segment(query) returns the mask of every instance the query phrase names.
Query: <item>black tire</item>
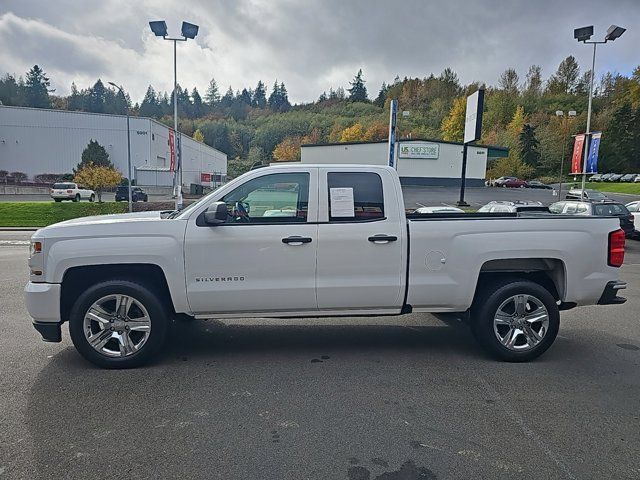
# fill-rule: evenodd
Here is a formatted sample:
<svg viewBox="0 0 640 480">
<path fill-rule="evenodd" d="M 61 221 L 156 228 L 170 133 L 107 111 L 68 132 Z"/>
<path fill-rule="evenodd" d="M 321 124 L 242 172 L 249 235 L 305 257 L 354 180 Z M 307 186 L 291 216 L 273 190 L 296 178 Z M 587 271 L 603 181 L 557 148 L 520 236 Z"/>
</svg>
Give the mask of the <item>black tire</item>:
<svg viewBox="0 0 640 480">
<path fill-rule="evenodd" d="M 76 195 L 73 200 L 75 202 L 80 202 L 81 199 L 80 194 L 76 194 Z"/>
<path fill-rule="evenodd" d="M 55 202 L 58 203 L 62 201 L 62 199 L 54 199 Z"/>
<path fill-rule="evenodd" d="M 514 362 L 525 362 L 536 358 L 543 354 L 553 343 L 558 333 L 559 327 L 559 310 L 555 299 L 548 290 L 536 283 L 518 278 L 510 278 L 488 283 L 486 287 L 477 293 L 471 312 L 471 325 L 474 336 L 482 347 L 495 358 L 505 361 Z M 529 295 L 542 303 L 547 310 L 548 318 L 548 326 L 543 338 L 534 346 L 518 352 L 508 348 L 500 342 L 494 330 L 494 318 L 500 306 L 512 296 L 522 294 Z"/>
<path fill-rule="evenodd" d="M 95 200 L 95 195 L 93 194 L 92 193 L 89 199 L 90 202 L 94 202 Z"/>
<path fill-rule="evenodd" d="M 86 359 L 97 366 L 109 369 L 121 369 L 138 367 L 152 360 L 158 353 L 164 344 L 169 326 L 169 308 L 159 297 L 155 292 L 140 284 L 129 280 L 109 280 L 94 285 L 81 294 L 72 307 L 69 318 L 69 332 L 74 345 L 80 354 Z M 84 318 L 87 311 L 97 300 L 111 294 L 123 294 L 132 297 L 145 307 L 151 320 L 151 329 L 148 338 L 138 351 L 125 357 L 111 357 L 97 351 L 89 343 L 84 332 Z"/>
</svg>

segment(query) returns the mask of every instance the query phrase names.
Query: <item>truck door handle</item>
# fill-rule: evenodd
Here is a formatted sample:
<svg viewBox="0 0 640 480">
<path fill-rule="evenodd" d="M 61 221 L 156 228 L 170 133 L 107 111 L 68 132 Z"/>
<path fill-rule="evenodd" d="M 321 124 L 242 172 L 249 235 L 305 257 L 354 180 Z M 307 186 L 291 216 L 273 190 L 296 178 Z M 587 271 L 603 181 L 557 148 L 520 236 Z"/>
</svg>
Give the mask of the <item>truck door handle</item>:
<svg viewBox="0 0 640 480">
<path fill-rule="evenodd" d="M 397 241 L 397 237 L 383 234 L 376 234 L 376 235 L 368 237 L 368 241 L 381 244 L 383 243 L 387 243 Z"/>
<path fill-rule="evenodd" d="M 284 239 L 283 237 L 282 242 L 286 244 L 292 245 L 294 246 L 312 242 L 312 238 L 308 237 L 296 236 L 290 236 L 285 238 Z"/>
</svg>

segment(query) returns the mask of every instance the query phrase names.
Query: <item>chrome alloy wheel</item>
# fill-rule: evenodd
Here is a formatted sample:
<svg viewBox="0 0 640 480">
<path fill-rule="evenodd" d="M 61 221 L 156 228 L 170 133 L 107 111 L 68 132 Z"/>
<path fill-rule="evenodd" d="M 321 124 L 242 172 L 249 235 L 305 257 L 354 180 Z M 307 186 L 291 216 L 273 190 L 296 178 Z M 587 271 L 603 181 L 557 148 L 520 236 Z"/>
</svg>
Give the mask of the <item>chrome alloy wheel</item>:
<svg viewBox="0 0 640 480">
<path fill-rule="evenodd" d="M 132 355 L 141 349 L 148 339 L 151 331 L 151 320 L 147 310 L 142 303 L 130 296 L 121 294 L 113 294 L 102 297 L 93 303 L 84 315 L 83 329 L 86 340 L 95 350 L 104 355 L 111 357 L 124 357 Z"/>
<path fill-rule="evenodd" d="M 533 348 L 541 342 L 549 328 L 549 314 L 544 304 L 536 297 L 525 294 L 520 294 L 509 297 L 499 306 L 494 317 L 494 333 L 502 345 L 510 350 L 522 352 Z"/>
</svg>

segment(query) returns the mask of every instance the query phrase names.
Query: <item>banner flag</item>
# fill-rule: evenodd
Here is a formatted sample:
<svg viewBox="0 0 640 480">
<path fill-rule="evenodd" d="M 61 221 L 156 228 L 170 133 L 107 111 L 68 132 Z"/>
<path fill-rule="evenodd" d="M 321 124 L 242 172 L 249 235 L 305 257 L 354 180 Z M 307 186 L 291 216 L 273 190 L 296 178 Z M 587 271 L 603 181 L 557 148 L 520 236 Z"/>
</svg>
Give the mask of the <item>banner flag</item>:
<svg viewBox="0 0 640 480">
<path fill-rule="evenodd" d="M 395 152 L 396 124 L 397 126 L 397 115 L 398 101 L 394 99 L 390 102 L 389 134 L 388 139 L 388 165 L 392 167 L 397 169 L 396 165 Z"/>
<path fill-rule="evenodd" d="M 575 136 L 574 147 L 572 157 L 572 161 L 571 174 L 582 174 L 582 164 L 583 152 L 585 140 L 585 134 L 579 134 Z"/>
<path fill-rule="evenodd" d="M 174 131 L 170 129 L 169 131 L 169 135 L 168 142 L 170 154 L 170 171 L 175 171 L 176 163 L 176 159 L 175 140 Z"/>
<path fill-rule="evenodd" d="M 176 149 L 177 169 L 179 172 L 182 168 L 182 167 L 181 163 L 182 159 L 181 140 L 182 134 L 178 133 L 176 140 L 176 144 L 177 148 Z"/>
<path fill-rule="evenodd" d="M 602 132 L 593 132 L 591 136 L 591 140 L 589 150 L 587 161 L 587 173 L 597 173 L 598 154 L 599 150 L 599 146 L 601 139 Z"/>
</svg>

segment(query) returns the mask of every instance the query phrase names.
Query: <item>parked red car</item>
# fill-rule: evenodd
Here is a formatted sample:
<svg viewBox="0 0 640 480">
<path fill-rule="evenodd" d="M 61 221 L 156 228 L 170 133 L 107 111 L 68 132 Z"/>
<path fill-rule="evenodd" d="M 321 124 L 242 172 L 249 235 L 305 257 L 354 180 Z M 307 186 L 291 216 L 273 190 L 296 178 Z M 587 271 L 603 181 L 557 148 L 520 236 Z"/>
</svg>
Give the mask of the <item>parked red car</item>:
<svg viewBox="0 0 640 480">
<path fill-rule="evenodd" d="M 515 178 L 509 178 L 503 182 L 501 186 L 503 187 L 514 188 L 524 188 L 527 186 L 527 182 L 523 180 Z"/>
</svg>

